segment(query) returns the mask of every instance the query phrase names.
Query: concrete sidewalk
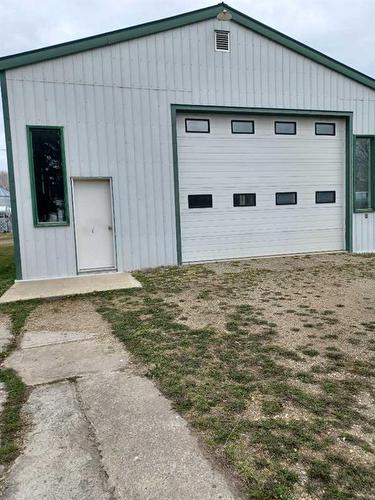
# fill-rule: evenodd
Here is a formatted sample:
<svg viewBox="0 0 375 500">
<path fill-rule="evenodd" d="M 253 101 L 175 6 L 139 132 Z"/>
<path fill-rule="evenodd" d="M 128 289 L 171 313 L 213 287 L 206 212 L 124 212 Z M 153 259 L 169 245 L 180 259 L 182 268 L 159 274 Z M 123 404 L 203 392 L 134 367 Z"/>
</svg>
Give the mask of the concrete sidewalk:
<svg viewBox="0 0 375 500">
<path fill-rule="evenodd" d="M 185 422 L 171 407 L 170 403 L 158 390 L 151 381 L 134 373 L 127 354 L 118 340 L 113 337 L 108 326 L 96 312 L 92 304 L 86 300 L 49 304 L 38 307 L 30 317 L 19 349 L 6 359 L 6 366 L 16 369 L 32 390 L 25 408 L 25 415 L 30 425 L 25 437 L 23 453 L 16 459 L 5 482 L 4 500 L 44 499 L 65 500 L 126 500 L 233 500 L 239 497 L 222 473 L 208 460 Z"/>
<path fill-rule="evenodd" d="M 15 282 L 0 298 L 0 303 L 6 303 L 41 298 L 50 298 L 90 293 L 99 291 L 103 291 L 132 288 L 138 288 L 142 285 L 129 273 L 114 273 L 93 274 L 82 275 L 68 278 L 45 279 Z"/>
</svg>

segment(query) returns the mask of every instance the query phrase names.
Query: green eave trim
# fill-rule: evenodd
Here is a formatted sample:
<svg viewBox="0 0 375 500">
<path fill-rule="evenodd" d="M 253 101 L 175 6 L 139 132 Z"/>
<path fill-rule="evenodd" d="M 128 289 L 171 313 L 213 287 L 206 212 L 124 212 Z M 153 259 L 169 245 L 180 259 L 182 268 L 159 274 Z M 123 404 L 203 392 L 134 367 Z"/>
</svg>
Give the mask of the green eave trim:
<svg viewBox="0 0 375 500">
<path fill-rule="evenodd" d="M 15 185 L 14 170 L 12 145 L 11 134 L 9 110 L 6 76 L 5 72 L 0 71 L 0 79 L 3 111 L 5 135 L 7 159 L 10 197 L 12 214 L 12 228 L 14 244 L 14 250 L 16 269 L 16 280 L 22 280 L 22 272 L 20 250 L 19 232 L 18 223 L 17 209 Z"/>
<path fill-rule="evenodd" d="M 225 4 L 222 4 L 231 12 L 233 21 L 238 23 L 265 37 L 298 53 L 303 56 L 323 65 L 332 70 L 342 74 L 347 77 L 375 90 L 375 79 L 340 62 L 292 38 L 232 8 Z"/>
<path fill-rule="evenodd" d="M 223 4 L 216 5 L 159 20 L 154 21 L 118 30 L 52 46 L 8 56 L 0 58 L 0 70 L 8 69 L 44 61 L 110 45 L 177 28 L 216 17 L 223 8 Z"/>
<path fill-rule="evenodd" d="M 40 62 L 118 43 L 161 32 L 214 18 L 225 8 L 231 13 L 233 21 L 295 52 L 372 89 L 375 89 L 375 79 L 368 76 L 296 40 L 246 15 L 224 3 L 219 4 L 164 19 L 150 22 L 131 27 L 52 46 L 0 58 L 0 71 Z"/>
</svg>

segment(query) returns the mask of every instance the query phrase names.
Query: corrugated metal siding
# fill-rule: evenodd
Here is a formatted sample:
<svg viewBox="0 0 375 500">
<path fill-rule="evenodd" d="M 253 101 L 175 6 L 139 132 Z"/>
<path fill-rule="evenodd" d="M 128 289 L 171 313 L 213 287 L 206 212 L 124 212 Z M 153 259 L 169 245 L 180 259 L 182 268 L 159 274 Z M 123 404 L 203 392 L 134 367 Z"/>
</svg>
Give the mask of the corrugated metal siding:
<svg viewBox="0 0 375 500">
<path fill-rule="evenodd" d="M 76 271 L 73 224 L 65 228 L 33 228 L 25 129 L 26 124 L 64 125 L 68 176 L 113 176 L 119 269 L 131 269 L 176 263 L 176 255 L 170 103 L 184 104 L 354 111 L 354 134 L 375 134 L 375 92 L 250 31 L 234 23 L 211 20 L 116 45 L 8 71 L 7 76 L 20 226 L 21 250 L 24 278 L 74 275 Z M 355 216 L 354 222 L 355 250 L 375 249 L 374 232 L 375 219 L 371 213 L 368 219 Z M 229 29 L 231 33 L 231 53 L 214 52 L 214 29 Z M 371 231 L 371 241 L 365 240 Z"/>
</svg>

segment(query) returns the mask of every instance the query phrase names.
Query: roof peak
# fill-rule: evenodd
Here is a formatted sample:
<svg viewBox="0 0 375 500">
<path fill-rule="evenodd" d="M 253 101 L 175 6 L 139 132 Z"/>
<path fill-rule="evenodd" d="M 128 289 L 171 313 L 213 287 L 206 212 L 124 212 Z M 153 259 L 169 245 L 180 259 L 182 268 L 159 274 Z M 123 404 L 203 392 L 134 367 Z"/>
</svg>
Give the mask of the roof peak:
<svg viewBox="0 0 375 500">
<path fill-rule="evenodd" d="M 292 50 L 349 78 L 375 90 L 375 79 L 336 60 L 242 13 L 224 2 L 200 9 L 161 19 L 129 27 L 51 46 L 7 56 L 0 58 L 0 71 L 5 71 L 14 68 L 66 56 L 85 51 L 150 35 L 177 28 L 216 17 L 224 7 L 232 15 L 232 21 L 237 23 L 271 40 Z"/>
</svg>

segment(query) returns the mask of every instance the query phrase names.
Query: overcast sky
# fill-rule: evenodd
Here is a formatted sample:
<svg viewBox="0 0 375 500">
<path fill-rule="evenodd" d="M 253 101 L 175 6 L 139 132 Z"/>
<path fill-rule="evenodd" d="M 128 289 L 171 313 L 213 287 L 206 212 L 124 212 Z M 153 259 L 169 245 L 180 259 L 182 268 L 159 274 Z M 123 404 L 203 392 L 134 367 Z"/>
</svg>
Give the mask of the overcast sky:
<svg viewBox="0 0 375 500">
<path fill-rule="evenodd" d="M 219 2 L 202 0 L 166 0 L 162 1 L 148 0 L 45 0 L 41 3 L 34 0 L 0 0 L 0 56 L 38 48 L 166 17 L 212 5 Z M 227 0 L 230 5 L 248 15 L 375 78 L 375 31 L 373 25 L 375 17 L 375 0 L 310 0 L 243 0 Z M 5 148 L 2 118 L 0 124 L 0 169 L 6 168 Z"/>
</svg>

